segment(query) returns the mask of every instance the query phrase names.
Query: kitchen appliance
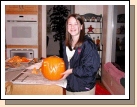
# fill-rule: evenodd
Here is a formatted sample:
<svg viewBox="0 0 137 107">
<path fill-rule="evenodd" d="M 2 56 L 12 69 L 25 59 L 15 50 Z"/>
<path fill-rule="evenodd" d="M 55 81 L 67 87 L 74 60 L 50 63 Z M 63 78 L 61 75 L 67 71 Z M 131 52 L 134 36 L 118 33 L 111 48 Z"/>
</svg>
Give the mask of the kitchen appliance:
<svg viewBox="0 0 137 107">
<path fill-rule="evenodd" d="M 7 55 L 6 59 L 10 58 L 14 56 L 21 56 L 22 58 L 22 56 L 26 57 L 30 59 L 34 58 L 38 58 L 38 49 L 34 48 L 7 48 L 6 51 L 7 54 L 6 57 Z"/>
<path fill-rule="evenodd" d="M 6 45 L 38 45 L 38 16 L 36 15 L 11 15 L 7 14 L 9 15 L 5 15 L 6 21 Z"/>
<path fill-rule="evenodd" d="M 14 56 L 27 57 L 25 58 L 33 59 L 34 57 L 34 51 L 31 49 L 11 49 L 10 52 L 10 58 Z"/>
</svg>

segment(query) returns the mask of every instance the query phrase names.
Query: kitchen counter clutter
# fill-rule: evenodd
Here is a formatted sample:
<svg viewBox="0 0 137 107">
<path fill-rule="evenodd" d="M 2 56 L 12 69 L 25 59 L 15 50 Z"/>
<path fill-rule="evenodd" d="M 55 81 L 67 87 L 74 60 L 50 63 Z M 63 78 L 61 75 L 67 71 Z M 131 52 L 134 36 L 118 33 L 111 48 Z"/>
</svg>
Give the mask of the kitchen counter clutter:
<svg viewBox="0 0 137 107">
<path fill-rule="evenodd" d="M 25 57 L 13 56 L 15 57 L 7 58 L 5 61 L 5 67 L 6 71 L 13 70 L 21 70 L 26 68 L 26 67 L 31 65 L 31 64 L 35 63 L 35 59 L 30 59 Z"/>
<path fill-rule="evenodd" d="M 23 69 L 15 69 L 13 70 L 7 69 L 5 73 L 5 94 L 8 95 L 63 95 L 65 94 L 66 80 L 62 80 L 54 81 L 49 80 L 44 77 L 39 69 L 42 63 L 42 61 L 41 61 L 37 63 L 32 63 L 27 66 Z M 37 73 L 33 73 L 34 67 L 37 71 Z"/>
</svg>

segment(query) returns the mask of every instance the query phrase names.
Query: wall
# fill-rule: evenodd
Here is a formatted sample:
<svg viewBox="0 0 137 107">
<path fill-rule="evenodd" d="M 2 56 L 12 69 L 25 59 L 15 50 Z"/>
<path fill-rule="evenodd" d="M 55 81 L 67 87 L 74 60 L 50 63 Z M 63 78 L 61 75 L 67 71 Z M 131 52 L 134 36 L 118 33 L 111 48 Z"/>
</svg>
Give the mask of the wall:
<svg viewBox="0 0 137 107">
<path fill-rule="evenodd" d="M 106 52 L 107 54 L 106 50 L 107 51 L 105 47 L 107 46 L 106 39 L 107 41 L 107 35 L 106 37 L 107 33 L 107 29 L 108 21 L 108 16 L 107 18 L 108 14 L 108 6 L 103 6 L 103 24 L 104 22 L 102 31 L 103 35 L 102 39 L 103 49 L 103 56 L 102 63 L 104 64 L 106 61 Z"/>
<path fill-rule="evenodd" d="M 113 14 L 114 6 L 109 5 L 111 6 L 104 5 L 103 8 L 103 31 L 102 29 L 103 33 L 103 56 L 102 63 L 103 66 L 107 61 L 108 62 L 111 62 L 112 58 L 111 60 L 112 49 L 112 45 L 113 31 L 113 26 L 114 28 L 113 24 L 113 20 L 112 22 L 113 18 Z M 102 66 L 102 76 L 101 78 L 104 84 L 104 79 L 107 77 L 105 77 L 106 75 L 105 74 L 104 67 Z"/>
<path fill-rule="evenodd" d="M 113 18 L 114 14 L 113 10 L 114 12 L 114 6 L 110 5 L 107 6 L 106 4 L 104 7 L 103 5 L 103 56 L 104 60 L 103 58 L 103 64 L 105 64 L 107 62 L 111 62 L 112 58 L 111 55 L 112 57 L 112 46 L 113 46 L 112 43 L 114 41 L 116 40 L 113 40 L 113 35 L 114 37 L 113 32 L 116 32 L 112 29 L 114 28 Z M 115 50 L 115 47 L 113 47 L 114 48 Z"/>
<path fill-rule="evenodd" d="M 117 14 L 121 14 L 125 13 L 125 5 L 118 5 L 117 8 L 118 12 L 117 10 Z"/>
<path fill-rule="evenodd" d="M 103 5 L 75 5 L 75 13 L 78 13 L 82 15 L 82 14 L 89 13 L 94 13 L 98 15 L 99 15 L 103 13 Z"/>
</svg>

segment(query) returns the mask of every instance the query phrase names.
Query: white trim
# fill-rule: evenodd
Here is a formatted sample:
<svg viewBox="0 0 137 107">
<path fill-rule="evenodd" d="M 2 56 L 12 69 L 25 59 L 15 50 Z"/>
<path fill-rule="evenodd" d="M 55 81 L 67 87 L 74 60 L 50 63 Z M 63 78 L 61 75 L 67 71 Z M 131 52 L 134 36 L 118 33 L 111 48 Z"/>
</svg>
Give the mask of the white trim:
<svg viewBox="0 0 137 107">
<path fill-rule="evenodd" d="M 42 5 L 42 57 L 46 57 L 46 5 Z"/>
<path fill-rule="evenodd" d="M 113 29 L 114 26 L 112 21 L 113 17 L 112 13 L 114 10 L 114 6 L 113 5 L 109 5 L 108 8 L 108 19 L 107 28 L 108 30 L 107 31 L 106 44 L 106 62 L 111 62 L 112 48 L 112 35 L 113 37 L 112 33 L 113 35 L 113 30 L 109 30 L 112 29 Z"/>
</svg>

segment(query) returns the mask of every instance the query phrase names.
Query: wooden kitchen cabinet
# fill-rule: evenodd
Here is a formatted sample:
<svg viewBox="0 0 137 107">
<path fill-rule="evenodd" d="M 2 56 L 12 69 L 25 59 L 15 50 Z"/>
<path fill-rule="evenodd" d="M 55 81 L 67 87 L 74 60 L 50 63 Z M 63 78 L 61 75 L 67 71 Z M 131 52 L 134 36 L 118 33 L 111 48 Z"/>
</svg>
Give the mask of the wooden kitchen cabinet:
<svg viewBox="0 0 137 107">
<path fill-rule="evenodd" d="M 18 5 L 6 5 L 5 9 L 6 7 L 6 12 L 9 12 L 12 11 L 10 12 L 15 11 L 19 11 L 20 10 L 20 6 Z"/>
<path fill-rule="evenodd" d="M 32 12 L 35 11 L 33 12 L 38 11 L 38 6 L 36 5 L 20 5 L 22 6 L 22 10 L 27 12 L 28 11 Z"/>
<path fill-rule="evenodd" d="M 38 14 L 38 5 L 6 5 L 5 10 L 6 10 L 6 14 Z"/>
</svg>

